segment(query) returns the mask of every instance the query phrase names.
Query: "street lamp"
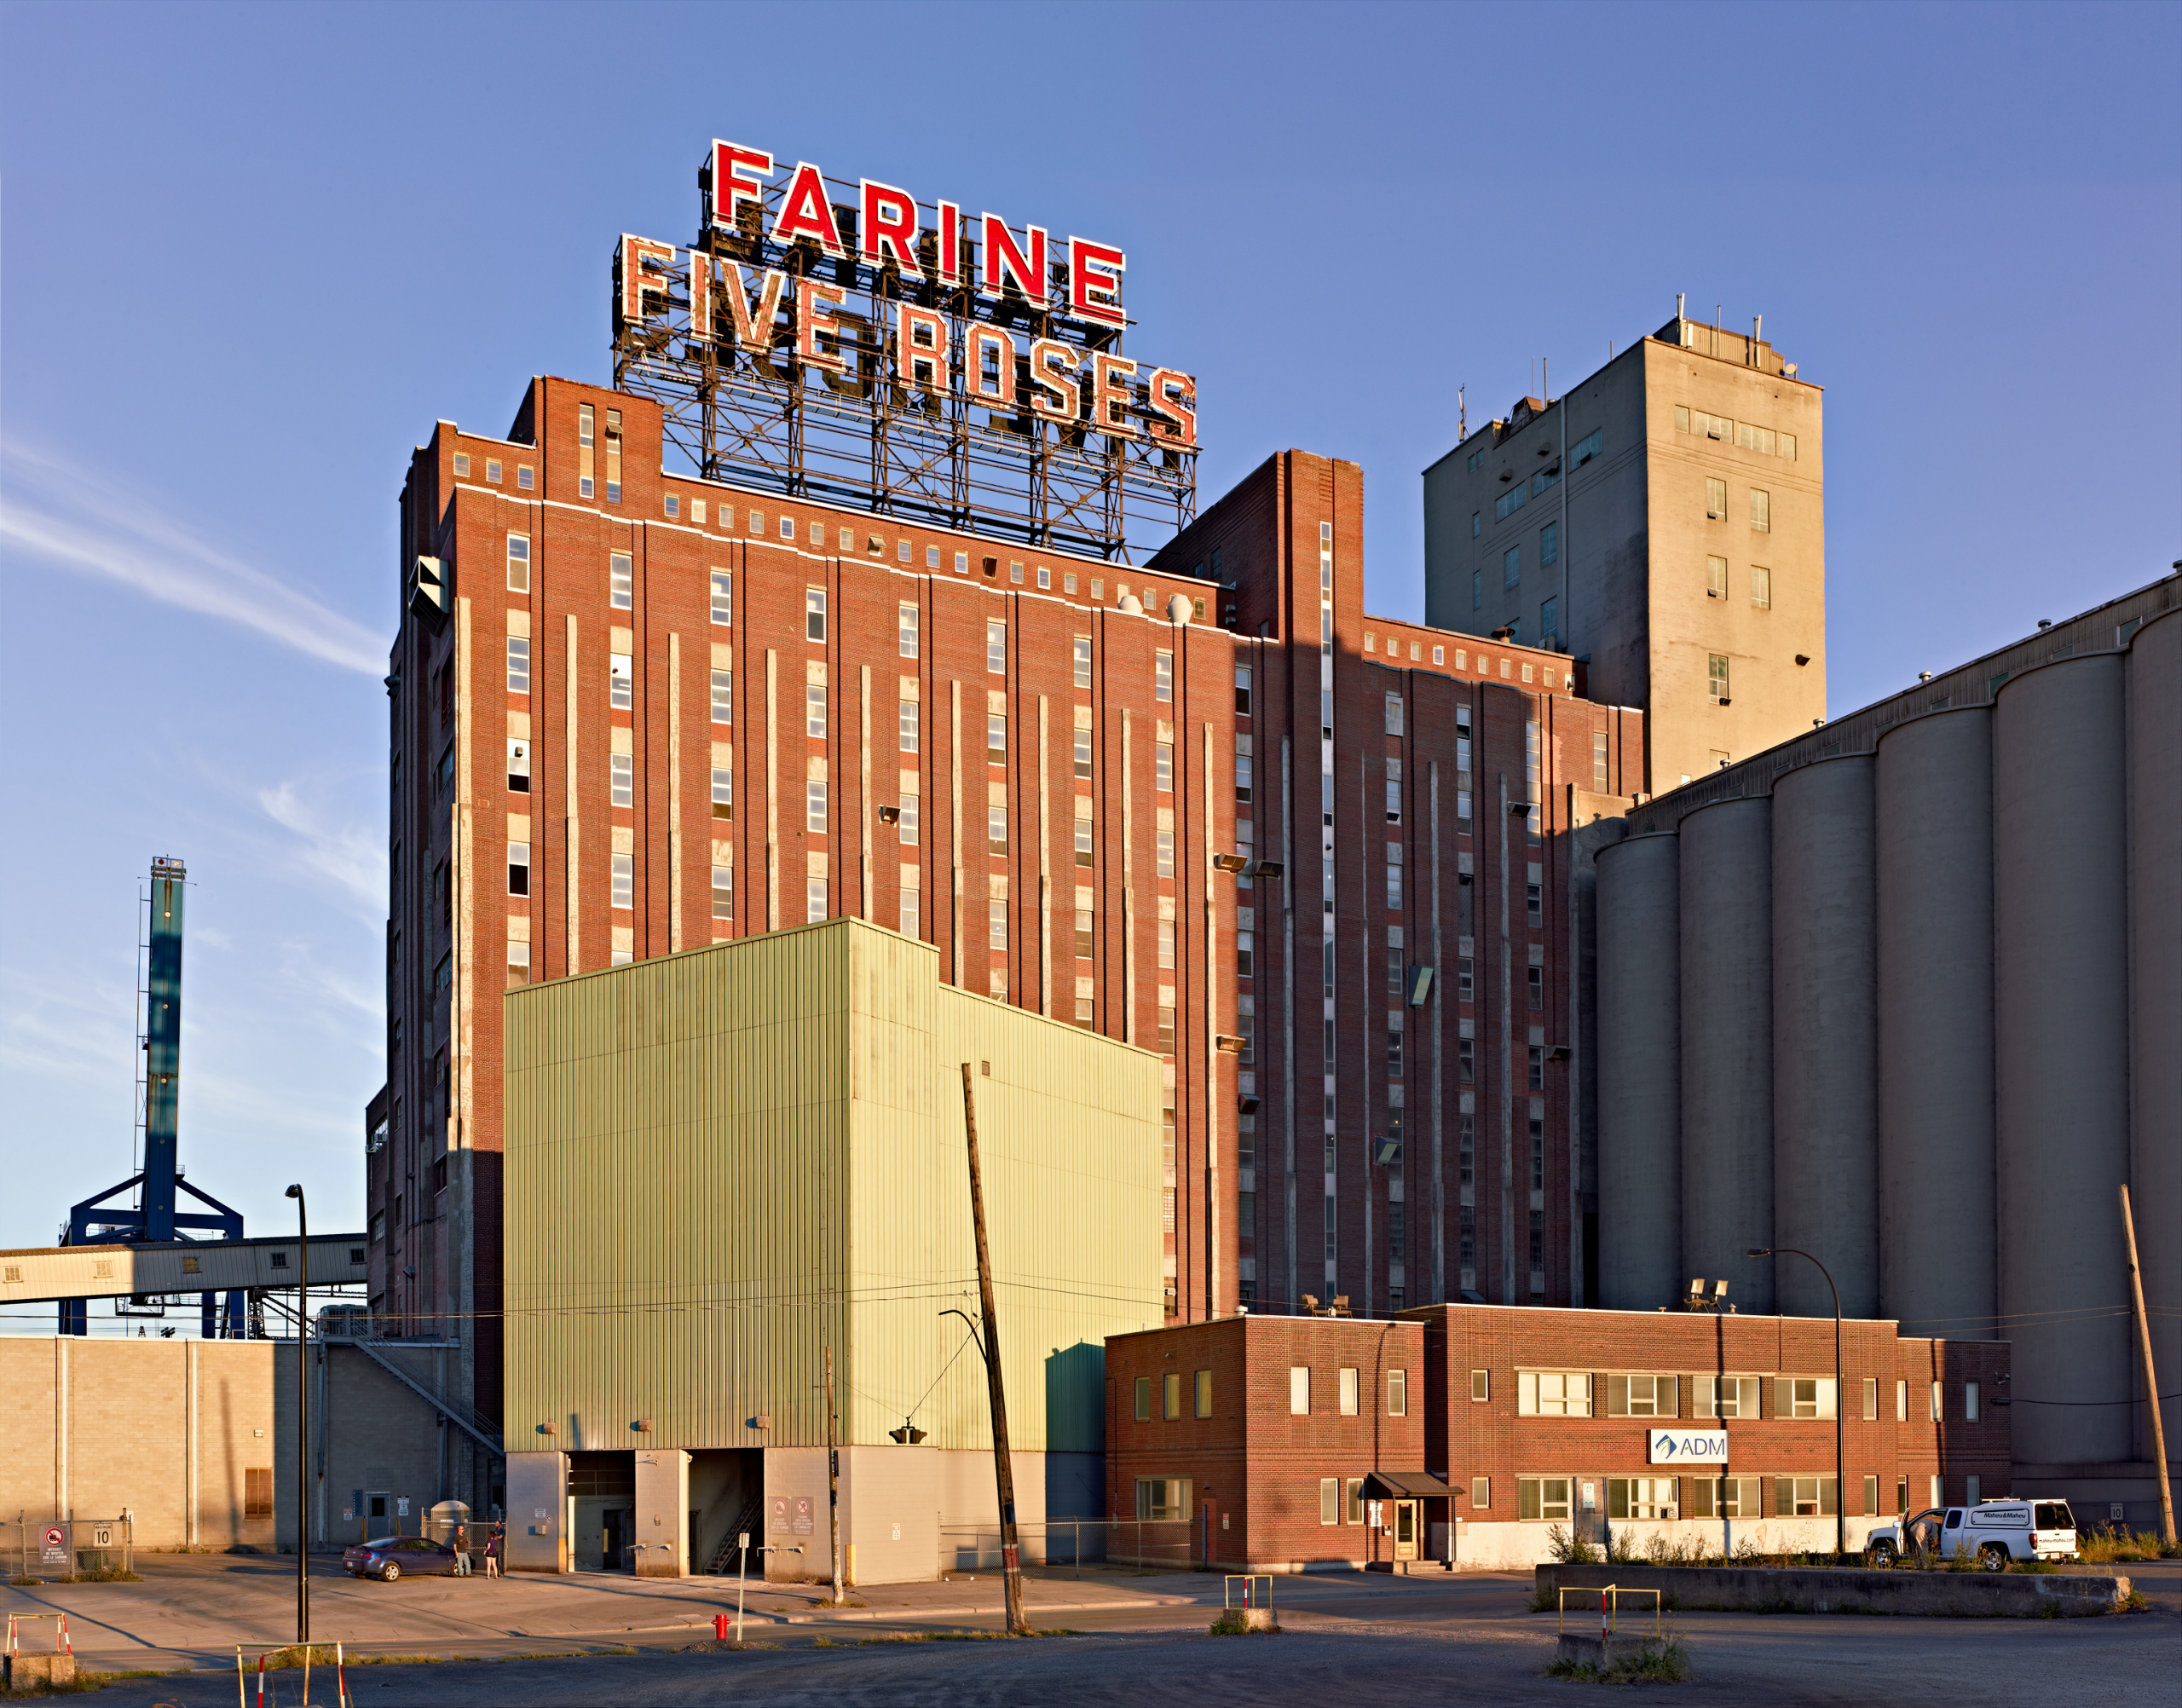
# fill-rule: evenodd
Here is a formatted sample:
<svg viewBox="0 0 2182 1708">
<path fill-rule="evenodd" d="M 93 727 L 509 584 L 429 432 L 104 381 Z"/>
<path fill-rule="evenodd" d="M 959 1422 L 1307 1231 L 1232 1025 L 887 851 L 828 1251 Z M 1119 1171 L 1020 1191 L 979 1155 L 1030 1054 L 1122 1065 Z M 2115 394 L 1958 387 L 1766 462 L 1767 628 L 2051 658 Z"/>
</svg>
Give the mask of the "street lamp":
<svg viewBox="0 0 2182 1708">
<path fill-rule="evenodd" d="M 1836 1495 L 1837 1561 L 1845 1558 L 1845 1483 L 1844 1433 L 1846 1398 L 1842 1378 L 1842 1319 L 1838 1290 L 1824 1264 L 1810 1253 L 1790 1248 L 1752 1248 L 1746 1250 L 1746 1256 L 1755 1257 L 1789 1255 L 1802 1256 L 1821 1269 L 1833 1298 L 1835 1326 Z"/>
<path fill-rule="evenodd" d="M 308 1388 L 309 1306 L 307 1206 L 303 1186 L 296 1182 L 286 1186 L 285 1196 L 297 1202 L 299 1284 L 297 1319 L 296 1475 L 297 1578 L 297 1642 L 306 1646 L 310 1641 L 308 1575 Z"/>
</svg>

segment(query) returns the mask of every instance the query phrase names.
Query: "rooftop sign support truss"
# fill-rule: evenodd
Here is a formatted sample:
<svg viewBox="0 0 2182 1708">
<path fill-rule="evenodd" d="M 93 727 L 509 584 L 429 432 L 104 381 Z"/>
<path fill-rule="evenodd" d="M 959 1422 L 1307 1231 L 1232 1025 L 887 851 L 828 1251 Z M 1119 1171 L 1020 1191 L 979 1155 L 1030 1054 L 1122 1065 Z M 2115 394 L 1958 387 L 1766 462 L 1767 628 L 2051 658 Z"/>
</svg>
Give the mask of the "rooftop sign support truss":
<svg viewBox="0 0 2182 1708">
<path fill-rule="evenodd" d="M 1186 374 L 1123 359 L 1119 253 L 1071 239 L 1052 245 L 1070 262 L 1047 267 L 1048 234 L 1032 226 L 1020 239 L 992 216 L 970 220 L 950 203 L 922 204 L 886 187 L 827 179 L 803 165 L 787 182 L 762 184 L 739 175 L 718 212 L 711 179 L 759 157 L 717 143 L 700 175 L 706 213 L 696 240 L 686 248 L 625 235 L 614 258 L 613 384 L 663 407 L 666 437 L 704 479 L 863 510 L 1023 545 L 1128 562 L 1132 547 L 1149 551 L 1195 518 L 1196 382 Z M 888 240 L 862 245 L 856 235 L 863 211 Z M 1044 276 L 1042 297 L 1022 287 Z"/>
</svg>

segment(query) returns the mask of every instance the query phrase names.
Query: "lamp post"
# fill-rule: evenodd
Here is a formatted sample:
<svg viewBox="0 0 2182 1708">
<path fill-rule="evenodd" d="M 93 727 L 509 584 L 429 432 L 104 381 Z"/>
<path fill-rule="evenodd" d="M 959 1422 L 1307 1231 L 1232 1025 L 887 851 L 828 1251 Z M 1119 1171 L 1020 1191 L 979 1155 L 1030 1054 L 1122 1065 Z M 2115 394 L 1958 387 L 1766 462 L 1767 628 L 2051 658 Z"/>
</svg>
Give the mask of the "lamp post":
<svg viewBox="0 0 2182 1708">
<path fill-rule="evenodd" d="M 297 1642 L 306 1646 L 310 1642 L 308 1573 L 308 1408 L 309 1301 L 307 1206 L 303 1186 L 296 1182 L 288 1186 L 284 1195 L 298 1203 L 298 1334 L 297 1365 L 296 1489 L 297 1578 Z"/>
<path fill-rule="evenodd" d="M 1824 1264 L 1810 1253 L 1790 1248 L 1754 1248 L 1746 1249 L 1746 1256 L 1760 1257 L 1783 1255 L 1799 1255 L 1814 1263 L 1826 1279 L 1833 1299 L 1835 1327 L 1836 1480 L 1836 1562 L 1845 1557 L 1845 1480 L 1844 1437 L 1846 1398 L 1842 1378 L 1842 1319 L 1838 1290 Z"/>
</svg>

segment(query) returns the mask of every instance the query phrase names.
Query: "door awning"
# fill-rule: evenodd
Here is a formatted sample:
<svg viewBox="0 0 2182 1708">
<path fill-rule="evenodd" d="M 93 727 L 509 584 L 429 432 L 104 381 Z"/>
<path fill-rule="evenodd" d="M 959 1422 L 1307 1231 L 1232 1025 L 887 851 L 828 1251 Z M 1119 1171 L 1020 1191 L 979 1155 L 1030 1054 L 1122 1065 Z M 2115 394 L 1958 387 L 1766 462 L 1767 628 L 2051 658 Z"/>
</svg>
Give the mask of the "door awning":
<svg viewBox="0 0 2182 1708">
<path fill-rule="evenodd" d="M 1454 1497 L 1456 1492 L 1443 1480 L 1425 1472 L 1395 1472 L 1374 1470 L 1365 1479 L 1365 1497 L 1406 1499 Z"/>
</svg>

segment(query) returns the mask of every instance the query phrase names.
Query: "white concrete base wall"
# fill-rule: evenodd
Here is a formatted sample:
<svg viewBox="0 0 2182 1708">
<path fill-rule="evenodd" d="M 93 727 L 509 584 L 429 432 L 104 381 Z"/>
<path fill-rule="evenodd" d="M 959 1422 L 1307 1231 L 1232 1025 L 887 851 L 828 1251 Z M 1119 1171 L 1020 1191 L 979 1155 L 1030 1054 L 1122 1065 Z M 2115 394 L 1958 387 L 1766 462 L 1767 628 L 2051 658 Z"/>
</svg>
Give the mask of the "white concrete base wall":
<svg viewBox="0 0 2182 1708">
<path fill-rule="evenodd" d="M 1670 1548 L 1733 1553 L 1746 1549 L 1765 1554 L 1832 1550 L 1836 1540 L 1836 1520 L 1830 1518 L 1706 1519 L 1665 1521 L 1616 1521 L 1610 1526 L 1613 1538 L 1628 1541 L 1640 1562 L 1655 1538 Z M 1458 1526 L 1457 1568 L 1524 1569 L 1551 1561 L 1550 1524 L 1538 1522 L 1468 1522 Z M 1861 1553 L 1869 1530 L 1893 1520 L 1858 1516 L 1846 1520 L 1846 1538 L 1849 1549 Z"/>
</svg>

